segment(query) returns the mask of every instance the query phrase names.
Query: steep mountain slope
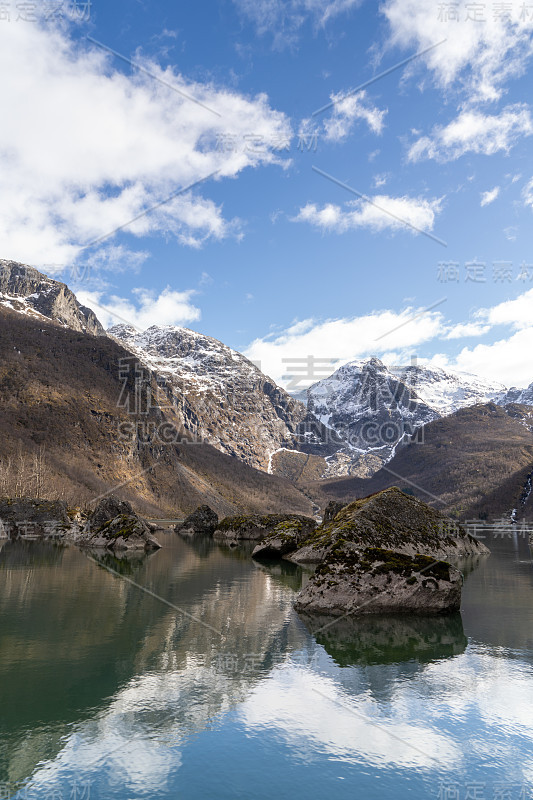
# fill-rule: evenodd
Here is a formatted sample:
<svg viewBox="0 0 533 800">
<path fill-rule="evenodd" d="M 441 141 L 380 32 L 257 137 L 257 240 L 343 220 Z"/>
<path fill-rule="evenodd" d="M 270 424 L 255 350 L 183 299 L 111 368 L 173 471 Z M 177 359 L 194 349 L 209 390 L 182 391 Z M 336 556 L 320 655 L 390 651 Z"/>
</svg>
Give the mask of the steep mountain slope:
<svg viewBox="0 0 533 800">
<path fill-rule="evenodd" d="M 490 403 L 461 409 L 453 414 L 425 425 L 420 442 L 399 446 L 393 459 L 369 479 L 347 478 L 305 484 L 307 491 L 311 492 L 321 505 L 332 499 L 347 501 L 395 485 L 410 492 L 442 511 L 451 512 L 463 518 L 474 516 L 493 519 L 517 509 L 517 518 L 533 516 L 530 504 L 520 502 L 533 467 L 533 410 L 525 406 L 509 406 L 505 408 Z"/>
<path fill-rule="evenodd" d="M 14 490 L 33 495 L 38 489 L 43 496 L 61 497 L 74 504 L 86 503 L 113 488 L 120 497 L 129 500 L 140 511 L 158 516 L 186 514 L 205 501 L 221 514 L 259 511 L 312 513 L 312 503 L 286 480 L 255 470 L 207 445 L 195 443 L 185 431 L 169 400 L 164 411 L 160 407 L 140 408 L 124 403 L 125 394 L 134 400 L 155 390 L 155 383 L 148 373 L 140 375 L 132 369 L 126 376 L 122 371 L 124 363 L 135 361 L 125 349 L 108 336 L 97 337 L 32 318 L 0 307 L 0 390 L 3 402 L 0 411 L 0 494 L 11 494 Z"/>
<path fill-rule="evenodd" d="M 32 267 L 11 261 L 0 260 L 0 305 L 37 319 L 45 318 L 72 330 L 85 332 L 97 335 L 105 335 L 105 331 L 92 310 L 81 305 L 68 287 L 64 284 L 50 279 Z"/>
<path fill-rule="evenodd" d="M 272 453 L 285 448 L 326 455 L 334 451 L 335 447 L 328 443 L 325 429 L 303 405 L 291 397 L 241 354 L 215 339 L 183 327 L 169 326 L 152 326 L 141 334 L 129 325 L 116 325 L 107 332 L 138 357 L 139 361 L 155 373 L 164 396 L 170 395 L 172 407 L 181 420 L 183 427 L 195 437 L 207 442 L 223 452 L 237 457 L 246 463 L 259 469 L 268 470 Z"/>
</svg>

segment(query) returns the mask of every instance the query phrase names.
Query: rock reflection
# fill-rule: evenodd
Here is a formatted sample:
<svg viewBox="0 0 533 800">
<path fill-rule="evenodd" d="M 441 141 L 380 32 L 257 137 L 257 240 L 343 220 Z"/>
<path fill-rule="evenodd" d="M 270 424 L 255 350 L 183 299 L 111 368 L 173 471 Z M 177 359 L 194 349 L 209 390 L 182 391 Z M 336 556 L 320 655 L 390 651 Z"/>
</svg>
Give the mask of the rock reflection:
<svg viewBox="0 0 533 800">
<path fill-rule="evenodd" d="M 464 652 L 467 642 L 460 614 L 427 617 L 409 616 L 353 616 L 342 619 L 322 616 L 300 614 L 302 621 L 337 664 L 342 667 L 350 666 L 400 663 L 414 660 L 423 663 L 458 655 Z"/>
</svg>

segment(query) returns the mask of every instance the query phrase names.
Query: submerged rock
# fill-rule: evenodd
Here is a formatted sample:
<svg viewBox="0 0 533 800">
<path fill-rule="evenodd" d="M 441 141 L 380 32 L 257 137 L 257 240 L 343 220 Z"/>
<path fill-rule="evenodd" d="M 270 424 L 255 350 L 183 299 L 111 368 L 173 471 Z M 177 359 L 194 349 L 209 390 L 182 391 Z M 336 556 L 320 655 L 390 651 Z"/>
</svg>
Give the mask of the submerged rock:
<svg viewBox="0 0 533 800">
<path fill-rule="evenodd" d="M 242 540 L 261 541 L 276 531 L 280 533 L 282 529 L 277 527 L 286 525 L 286 530 L 288 536 L 302 524 L 309 533 L 316 525 L 316 521 L 305 516 L 280 514 L 272 514 L 268 515 L 254 515 L 226 517 L 219 523 L 214 535 L 215 539 L 229 542 Z"/>
<path fill-rule="evenodd" d="M 181 523 L 177 524 L 174 529 L 176 533 L 180 533 L 187 536 L 198 534 L 205 534 L 212 535 L 218 527 L 218 515 L 207 505 L 200 506 Z"/>
<path fill-rule="evenodd" d="M 413 557 L 380 548 L 366 548 L 361 552 L 349 545 L 338 549 L 321 564 L 297 597 L 295 607 L 299 611 L 331 615 L 391 613 L 440 613 L 458 610 L 460 606 L 462 582 L 462 575 L 458 569 L 443 561 L 435 561 L 432 557 L 419 555 Z"/>
<path fill-rule="evenodd" d="M 151 550 L 161 548 L 160 543 L 155 539 L 146 523 L 136 513 L 129 502 L 119 500 L 112 496 L 100 501 L 96 508 L 90 516 L 87 523 L 74 539 L 79 546 L 94 548 L 103 548 L 114 551 L 135 550 Z"/>
</svg>

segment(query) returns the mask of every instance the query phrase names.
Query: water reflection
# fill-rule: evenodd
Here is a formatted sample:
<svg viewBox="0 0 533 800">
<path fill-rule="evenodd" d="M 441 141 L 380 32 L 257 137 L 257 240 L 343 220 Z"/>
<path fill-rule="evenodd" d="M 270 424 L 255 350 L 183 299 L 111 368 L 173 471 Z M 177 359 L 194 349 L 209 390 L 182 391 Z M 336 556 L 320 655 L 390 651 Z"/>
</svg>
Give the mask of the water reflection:
<svg viewBox="0 0 533 800">
<path fill-rule="evenodd" d="M 500 548 L 467 576 L 462 617 L 352 617 L 312 635 L 324 620 L 300 619 L 291 605 L 303 573 L 291 563 L 258 565 L 250 559 L 249 548 L 218 545 L 208 538 L 185 540 L 171 533 L 162 535 L 165 548 L 147 557 L 118 560 L 110 554 L 92 554 L 39 542 L 9 542 L 0 552 L 0 783 L 32 777 L 30 797 L 45 798 L 53 790 L 69 798 L 75 780 L 92 780 L 90 799 L 151 797 L 220 798 L 320 797 L 334 786 L 335 797 L 437 797 L 442 778 L 458 781 L 524 779 L 533 772 L 530 708 L 533 701 L 533 679 L 530 662 L 519 654 L 531 639 L 533 599 L 530 562 L 521 550 Z M 170 608 L 108 570 L 131 577 L 188 614 Z"/>
<path fill-rule="evenodd" d="M 385 664 L 399 663 L 414 660 L 423 663 L 460 654 L 465 650 L 467 643 L 460 614 L 426 617 L 408 616 L 353 616 L 342 619 L 299 614 L 309 630 L 339 666 L 343 667 L 356 665 Z"/>
</svg>

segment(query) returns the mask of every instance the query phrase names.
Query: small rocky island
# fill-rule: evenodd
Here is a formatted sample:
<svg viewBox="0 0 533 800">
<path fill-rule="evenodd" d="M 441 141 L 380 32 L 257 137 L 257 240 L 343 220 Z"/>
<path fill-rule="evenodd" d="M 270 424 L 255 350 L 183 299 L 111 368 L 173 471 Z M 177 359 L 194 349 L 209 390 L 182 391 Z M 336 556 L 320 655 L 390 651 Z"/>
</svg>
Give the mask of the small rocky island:
<svg viewBox="0 0 533 800">
<path fill-rule="evenodd" d="M 95 508 L 91 511 L 69 510 L 63 501 L 34 500 L 26 498 L 0 500 L 0 536 L 12 539 L 54 539 L 74 543 L 83 548 L 105 549 L 114 552 L 140 550 L 149 551 L 162 547 L 153 535 L 149 526 L 133 509 L 130 503 L 111 496 L 100 500 Z"/>
<path fill-rule="evenodd" d="M 462 575 L 457 568 L 443 559 L 456 559 L 489 552 L 486 547 L 467 533 L 461 525 L 452 524 L 442 515 L 421 501 L 395 488 L 391 488 L 341 507 L 335 504 L 326 509 L 323 522 L 305 537 L 298 527 L 277 527 L 254 549 L 253 557 L 257 559 L 285 558 L 299 564 L 316 564 L 316 570 L 295 600 L 297 611 L 334 615 L 357 613 L 438 613 L 456 610 L 460 606 Z"/>
</svg>

